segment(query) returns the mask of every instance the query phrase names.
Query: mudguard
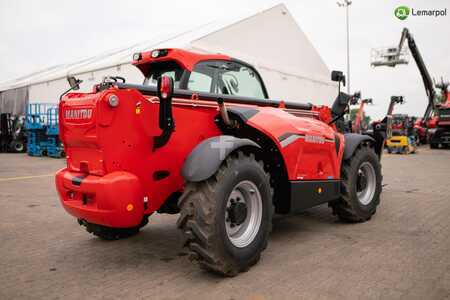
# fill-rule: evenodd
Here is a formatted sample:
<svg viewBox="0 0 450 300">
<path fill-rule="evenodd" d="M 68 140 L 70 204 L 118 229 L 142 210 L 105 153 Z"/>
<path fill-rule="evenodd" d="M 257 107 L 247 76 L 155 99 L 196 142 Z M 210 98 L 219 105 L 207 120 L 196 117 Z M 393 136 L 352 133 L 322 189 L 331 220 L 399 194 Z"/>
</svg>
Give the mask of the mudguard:
<svg viewBox="0 0 450 300">
<path fill-rule="evenodd" d="M 352 156 L 356 149 L 359 144 L 364 141 L 368 141 L 375 142 L 375 140 L 371 137 L 367 135 L 358 134 L 352 133 L 346 133 L 348 134 L 344 134 L 345 144 L 343 158 L 345 160 L 349 159 Z"/>
<path fill-rule="evenodd" d="M 254 142 L 248 139 L 235 138 L 234 136 L 222 135 L 220 136 L 212 137 L 205 140 L 196 146 L 188 156 L 183 166 L 181 173 L 185 180 L 191 182 L 197 182 L 202 181 L 210 177 L 217 171 L 223 161 L 230 153 L 239 148 L 246 146 L 248 146 L 260 148 L 260 146 Z"/>
</svg>

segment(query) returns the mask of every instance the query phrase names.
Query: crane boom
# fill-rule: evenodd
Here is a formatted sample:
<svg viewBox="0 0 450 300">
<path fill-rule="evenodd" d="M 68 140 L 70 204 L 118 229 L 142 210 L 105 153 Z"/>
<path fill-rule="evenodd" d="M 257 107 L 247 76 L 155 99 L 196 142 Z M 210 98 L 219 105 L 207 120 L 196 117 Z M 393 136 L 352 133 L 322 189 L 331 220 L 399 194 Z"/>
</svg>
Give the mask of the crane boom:
<svg viewBox="0 0 450 300">
<path fill-rule="evenodd" d="M 402 39 L 400 42 L 399 46 L 403 44 L 405 38 L 408 40 L 408 46 L 418 68 L 422 78 L 428 98 L 428 104 L 423 118 L 425 122 L 429 119 L 433 110 L 435 107 L 435 102 L 436 94 L 433 82 L 420 52 L 413 37 L 407 28 L 403 28 Z"/>
<path fill-rule="evenodd" d="M 426 92 L 428 99 L 428 103 L 423 119 L 426 122 L 430 117 L 432 112 L 435 108 L 435 100 L 437 96 L 435 91 L 433 82 L 421 54 L 413 37 L 408 28 L 404 28 L 402 32 L 401 38 L 398 45 L 396 54 L 394 58 L 390 61 L 388 65 L 393 67 L 398 64 L 402 63 L 400 59 L 401 51 L 403 47 L 406 40 L 407 40 L 408 46 L 418 68 L 423 81 Z"/>
</svg>

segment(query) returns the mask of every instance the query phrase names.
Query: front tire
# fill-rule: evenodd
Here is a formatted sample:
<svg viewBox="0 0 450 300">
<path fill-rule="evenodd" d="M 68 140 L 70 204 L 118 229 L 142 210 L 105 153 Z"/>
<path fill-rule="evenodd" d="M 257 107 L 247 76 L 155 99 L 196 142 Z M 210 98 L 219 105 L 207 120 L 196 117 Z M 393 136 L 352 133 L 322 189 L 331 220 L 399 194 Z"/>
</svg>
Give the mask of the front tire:
<svg viewBox="0 0 450 300">
<path fill-rule="evenodd" d="M 272 227 L 272 217 L 274 210 L 272 202 L 272 190 L 270 186 L 270 175 L 265 172 L 263 163 L 256 160 L 253 154 L 247 155 L 241 151 L 228 157 L 222 164 L 218 171 L 210 178 L 201 182 L 188 182 L 179 203 L 181 211 L 177 226 L 181 229 L 184 239 L 183 246 L 189 248 L 192 258 L 198 262 L 202 268 L 227 276 L 234 276 L 241 272 L 245 271 L 258 262 L 262 251 L 267 247 L 268 237 Z"/>
<path fill-rule="evenodd" d="M 382 188 L 382 184 L 381 165 L 378 158 L 373 149 L 367 146 L 363 145 L 355 151 L 354 155 L 349 159 L 343 162 L 341 173 L 342 182 L 341 189 L 342 197 L 337 200 L 330 203 L 334 214 L 338 216 L 340 220 L 347 222 L 363 222 L 369 220 L 375 213 L 380 201 L 380 195 Z"/>
</svg>

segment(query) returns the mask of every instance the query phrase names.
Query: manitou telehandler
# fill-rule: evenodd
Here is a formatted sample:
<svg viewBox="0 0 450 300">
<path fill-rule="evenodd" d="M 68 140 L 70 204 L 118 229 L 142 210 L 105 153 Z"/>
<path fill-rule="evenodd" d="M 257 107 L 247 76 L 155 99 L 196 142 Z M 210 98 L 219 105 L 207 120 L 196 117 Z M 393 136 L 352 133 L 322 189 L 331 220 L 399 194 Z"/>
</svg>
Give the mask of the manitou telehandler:
<svg viewBox="0 0 450 300">
<path fill-rule="evenodd" d="M 177 225 L 184 237 L 183 244 L 201 266 L 224 275 L 233 276 L 257 263 L 268 242 L 274 212 L 283 214 L 300 211 L 326 202 L 341 220 L 352 222 L 365 222 L 373 216 L 380 201 L 382 182 L 380 162 L 388 124 L 380 121 L 372 135 L 342 134 L 335 124 L 343 119 L 353 96 L 340 92 L 332 108 L 305 103 L 270 100 L 261 76 L 251 65 L 225 55 L 204 55 L 177 49 L 158 49 L 135 54 L 133 63 L 145 76 L 144 84 L 129 84 L 121 77 L 107 77 L 89 93 L 70 92 L 61 99 L 59 112 L 60 135 L 67 153 L 67 166 L 56 174 L 56 185 L 62 205 L 88 231 L 103 239 L 119 239 L 137 233 L 153 213 L 180 213 Z M 331 79 L 345 85 L 345 78 L 341 72 L 334 71 Z M 78 88 L 79 81 L 69 78 L 73 88 Z"/>
<path fill-rule="evenodd" d="M 388 48 L 385 53 L 381 53 L 379 60 L 372 61 L 371 65 L 375 67 L 382 66 L 387 66 L 394 67 L 400 64 L 407 64 L 406 60 L 401 58 L 402 54 L 402 48 L 407 39 L 409 49 L 415 61 L 421 75 L 428 98 L 428 104 L 422 119 L 422 125 L 426 127 L 430 135 L 428 139 L 430 144 L 430 148 L 438 148 L 439 146 L 448 147 L 450 144 L 450 104 L 447 87 L 449 86 L 442 80 L 442 84 L 437 84 L 436 87 L 441 90 L 441 95 L 438 94 L 434 87 L 433 81 L 427 68 L 420 52 L 413 37 L 407 28 L 404 27 L 398 47 Z M 434 113 L 434 120 L 431 119 Z"/>
</svg>

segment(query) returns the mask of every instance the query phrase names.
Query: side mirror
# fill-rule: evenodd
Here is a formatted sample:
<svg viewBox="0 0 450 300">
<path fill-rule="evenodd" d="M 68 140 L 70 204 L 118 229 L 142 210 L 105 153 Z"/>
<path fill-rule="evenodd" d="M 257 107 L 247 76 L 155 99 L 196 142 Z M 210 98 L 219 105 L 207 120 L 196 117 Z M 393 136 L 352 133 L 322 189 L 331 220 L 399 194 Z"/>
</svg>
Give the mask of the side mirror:
<svg viewBox="0 0 450 300">
<path fill-rule="evenodd" d="M 404 100 L 403 96 L 391 96 L 391 102 L 393 102 L 399 104 L 403 104 Z"/>
<path fill-rule="evenodd" d="M 343 87 L 344 86 L 346 85 L 346 81 L 345 76 L 343 73 L 344 72 L 334 70 L 331 74 L 331 79 L 332 81 L 342 83 Z"/>
<path fill-rule="evenodd" d="M 61 101 L 64 95 L 73 90 L 79 90 L 80 86 L 80 83 L 82 83 L 82 80 L 78 79 L 77 79 L 73 76 L 68 76 L 67 79 L 68 83 L 69 81 L 70 88 L 62 93 L 59 98 L 60 102 Z"/>
<path fill-rule="evenodd" d="M 82 83 L 82 80 L 78 79 L 73 76 L 69 76 L 67 77 L 67 81 L 68 81 L 71 88 L 71 90 L 79 90 L 80 86 L 80 83 Z"/>
</svg>

